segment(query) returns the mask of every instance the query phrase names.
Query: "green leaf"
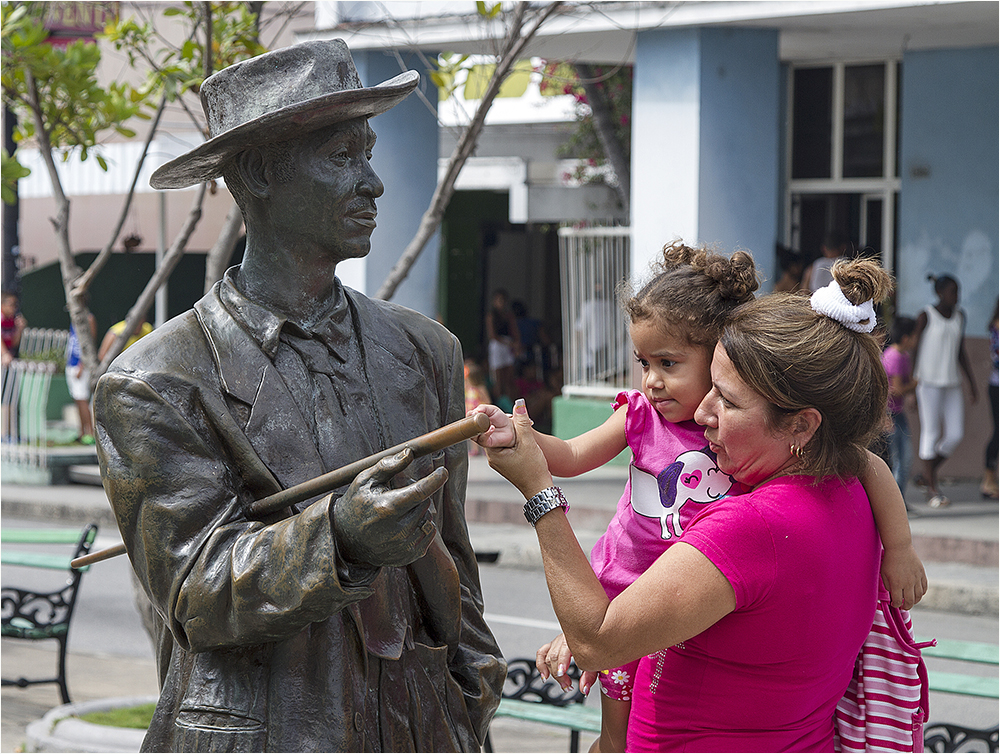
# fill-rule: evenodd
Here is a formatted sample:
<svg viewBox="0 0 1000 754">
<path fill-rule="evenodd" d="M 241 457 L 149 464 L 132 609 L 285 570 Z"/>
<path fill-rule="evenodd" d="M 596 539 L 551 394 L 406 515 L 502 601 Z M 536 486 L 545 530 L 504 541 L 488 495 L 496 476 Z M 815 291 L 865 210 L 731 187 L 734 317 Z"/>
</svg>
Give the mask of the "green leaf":
<svg viewBox="0 0 1000 754">
<path fill-rule="evenodd" d="M 95 157 L 98 163 L 104 172 L 108 172 L 108 165 L 106 161 L 101 154 L 97 153 Z"/>
</svg>

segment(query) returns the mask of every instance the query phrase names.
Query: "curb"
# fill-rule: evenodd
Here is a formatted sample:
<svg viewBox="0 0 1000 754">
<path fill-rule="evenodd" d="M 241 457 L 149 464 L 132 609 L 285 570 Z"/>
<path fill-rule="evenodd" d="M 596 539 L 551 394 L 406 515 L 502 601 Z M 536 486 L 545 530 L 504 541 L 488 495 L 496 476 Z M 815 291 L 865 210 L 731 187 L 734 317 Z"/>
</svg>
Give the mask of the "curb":
<svg viewBox="0 0 1000 754">
<path fill-rule="evenodd" d="M 40 719 L 29 724 L 26 729 L 28 750 L 38 752 L 66 752 L 101 753 L 136 752 L 140 750 L 146 731 L 139 729 L 127 729 L 89 723 L 75 717 L 84 714 L 158 702 L 155 696 L 123 697 L 66 704 L 53 708 Z"/>
</svg>

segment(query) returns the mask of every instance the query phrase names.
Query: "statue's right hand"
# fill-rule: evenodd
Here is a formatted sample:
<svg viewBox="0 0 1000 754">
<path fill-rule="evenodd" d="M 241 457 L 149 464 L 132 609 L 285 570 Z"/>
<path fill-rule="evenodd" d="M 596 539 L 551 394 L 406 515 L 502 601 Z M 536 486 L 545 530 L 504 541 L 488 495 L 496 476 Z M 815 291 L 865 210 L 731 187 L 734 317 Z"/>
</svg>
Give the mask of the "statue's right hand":
<svg viewBox="0 0 1000 754">
<path fill-rule="evenodd" d="M 333 505 L 332 522 L 337 543 L 344 560 L 375 566 L 404 566 L 422 557 L 437 533 L 430 509 L 430 498 L 448 479 L 447 469 L 439 468 L 424 478 L 394 489 L 390 486 L 391 480 L 412 462 L 413 452 L 407 448 L 399 453 L 381 460 L 371 468 L 358 475 L 345 494 Z"/>
</svg>

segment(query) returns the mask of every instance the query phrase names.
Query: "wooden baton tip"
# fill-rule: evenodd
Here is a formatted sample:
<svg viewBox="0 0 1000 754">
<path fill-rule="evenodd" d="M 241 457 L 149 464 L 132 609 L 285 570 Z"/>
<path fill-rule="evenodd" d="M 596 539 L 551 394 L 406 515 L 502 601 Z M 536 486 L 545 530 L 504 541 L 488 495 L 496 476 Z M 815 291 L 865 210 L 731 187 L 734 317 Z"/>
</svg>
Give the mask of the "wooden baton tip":
<svg viewBox="0 0 1000 754">
<path fill-rule="evenodd" d="M 70 565 L 74 569 L 79 569 L 110 558 L 125 554 L 126 550 L 124 543 L 115 546 L 91 553 L 72 560 Z"/>
</svg>

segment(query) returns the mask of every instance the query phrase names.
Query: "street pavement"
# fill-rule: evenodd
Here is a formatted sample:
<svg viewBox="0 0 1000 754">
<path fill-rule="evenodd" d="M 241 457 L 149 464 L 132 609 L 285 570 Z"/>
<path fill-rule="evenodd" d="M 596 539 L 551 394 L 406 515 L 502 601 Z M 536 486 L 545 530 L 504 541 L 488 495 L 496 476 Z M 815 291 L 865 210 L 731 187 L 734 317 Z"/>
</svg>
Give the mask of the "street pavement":
<svg viewBox="0 0 1000 754">
<path fill-rule="evenodd" d="M 913 613 L 916 634 L 996 642 L 998 629 L 998 589 L 997 544 L 1000 537 L 997 501 L 982 499 L 975 482 L 946 481 L 944 491 L 953 501 L 950 508 L 934 510 L 925 505 L 922 491 L 911 486 L 906 494 L 915 546 L 924 561 L 930 583 L 928 594 Z M 467 509 L 472 542 L 483 560 L 484 583 L 495 574 L 511 573 L 505 569 L 540 570 L 541 562 L 533 531 L 522 519 L 520 493 L 489 468 L 483 456 L 471 457 Z M 54 486 L 0 485 L 3 519 L 72 524 L 95 520 L 102 526 L 98 547 L 114 544 L 117 530 L 102 488 L 93 483 Z M 123 656 L 110 644 L 106 652 L 75 651 L 71 640 L 68 670 L 74 703 L 112 698 L 155 696 L 157 689 L 153 655 Z M 583 547 L 589 550 L 613 514 L 627 476 L 626 466 L 607 466 L 574 479 L 556 479 L 572 505 L 569 515 Z M 60 703 L 55 685 L 18 688 L 4 687 L 0 699 L 0 752 L 24 751 L 25 728 Z M 568 743 L 565 731 L 503 718 L 492 726 L 496 751 L 567 751 Z M 982 727 L 997 723 L 997 702 L 942 695 L 932 696 L 932 717 Z M 7 668 L 39 668 L 46 674 L 54 667 L 54 642 L 33 643 L 3 639 L 1 663 Z M 94 469 L 79 469 L 74 478 L 95 481 Z"/>
</svg>

